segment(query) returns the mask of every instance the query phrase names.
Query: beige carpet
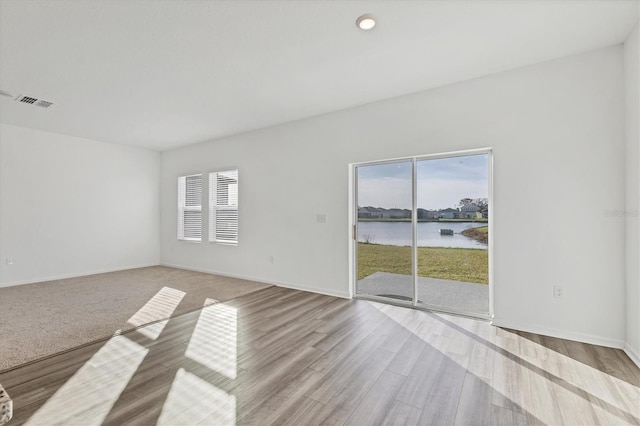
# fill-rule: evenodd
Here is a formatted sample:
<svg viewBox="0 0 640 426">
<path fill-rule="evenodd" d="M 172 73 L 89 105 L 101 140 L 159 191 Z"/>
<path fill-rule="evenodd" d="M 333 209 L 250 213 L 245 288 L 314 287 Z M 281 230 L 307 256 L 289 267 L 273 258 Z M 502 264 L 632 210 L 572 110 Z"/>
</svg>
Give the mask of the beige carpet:
<svg viewBox="0 0 640 426">
<path fill-rule="evenodd" d="M 267 284 L 160 266 L 151 267 L 54 281 L 0 288 L 0 371 L 110 336 L 119 331 L 129 330 L 139 326 L 201 308 L 205 305 L 238 297 L 271 286 Z"/>
</svg>

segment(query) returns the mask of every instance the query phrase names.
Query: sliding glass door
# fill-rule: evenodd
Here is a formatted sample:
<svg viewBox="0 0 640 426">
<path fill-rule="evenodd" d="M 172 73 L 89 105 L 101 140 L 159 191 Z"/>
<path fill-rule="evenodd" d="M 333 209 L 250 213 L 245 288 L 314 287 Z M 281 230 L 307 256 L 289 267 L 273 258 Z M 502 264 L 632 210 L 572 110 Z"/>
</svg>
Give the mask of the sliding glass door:
<svg viewBox="0 0 640 426">
<path fill-rule="evenodd" d="M 488 315 L 489 309 L 488 209 L 489 183 L 488 153 L 481 154 L 416 160 L 416 201 L 420 212 L 417 230 L 417 303 L 450 311 L 481 315 Z"/>
<path fill-rule="evenodd" d="M 412 160 L 360 166 L 356 168 L 357 190 L 357 233 L 358 237 L 357 250 L 358 275 L 357 280 L 357 294 L 368 295 L 412 302 L 414 295 L 412 253 L 413 238 L 412 215 L 413 188 L 412 184 L 413 166 Z"/>
<path fill-rule="evenodd" d="M 489 232 L 490 150 L 410 158 L 401 160 L 355 165 L 355 221 L 357 239 L 354 243 L 356 279 L 355 293 L 359 296 L 450 312 L 486 317 L 490 315 L 489 258 Z"/>
</svg>

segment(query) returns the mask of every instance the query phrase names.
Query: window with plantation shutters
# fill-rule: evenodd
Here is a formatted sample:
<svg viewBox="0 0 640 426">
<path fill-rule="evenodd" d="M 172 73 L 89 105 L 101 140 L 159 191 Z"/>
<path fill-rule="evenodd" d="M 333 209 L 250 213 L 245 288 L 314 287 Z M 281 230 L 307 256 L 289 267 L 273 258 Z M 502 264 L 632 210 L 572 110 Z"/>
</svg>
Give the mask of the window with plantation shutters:
<svg viewBox="0 0 640 426">
<path fill-rule="evenodd" d="M 183 176 L 178 178 L 178 240 L 201 241 L 202 233 L 202 174 Z"/>
<path fill-rule="evenodd" d="M 238 170 L 230 170 L 209 173 L 209 241 L 218 243 L 234 245 L 238 243 Z"/>
</svg>

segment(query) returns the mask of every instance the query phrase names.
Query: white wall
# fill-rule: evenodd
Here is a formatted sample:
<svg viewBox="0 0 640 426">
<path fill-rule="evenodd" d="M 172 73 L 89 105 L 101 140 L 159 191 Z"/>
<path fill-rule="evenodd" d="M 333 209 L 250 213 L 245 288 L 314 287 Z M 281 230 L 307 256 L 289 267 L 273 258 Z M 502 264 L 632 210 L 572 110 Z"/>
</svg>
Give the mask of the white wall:
<svg viewBox="0 0 640 426">
<path fill-rule="evenodd" d="M 445 87 L 163 153 L 161 185 L 161 263 L 268 281 L 338 295 L 348 296 L 349 279 L 348 163 L 491 146 L 494 150 L 495 323 L 506 326 L 620 347 L 625 340 L 624 221 L 607 216 L 607 211 L 625 208 L 623 49 L 617 46 Z M 240 175 L 240 242 L 236 247 L 176 241 L 176 177 L 180 175 L 237 165 Z M 565 286 L 565 299 L 552 299 L 553 284 Z M 327 224 L 316 223 L 317 213 L 327 214 Z"/>
<path fill-rule="evenodd" d="M 627 317 L 626 351 L 640 367 L 640 228 L 639 224 L 640 218 L 640 109 L 640 53 L 639 34 L 638 25 L 624 44 L 625 66 L 626 139 L 626 208 L 625 212 L 626 228 L 626 263 L 627 303 L 626 307 Z"/>
<path fill-rule="evenodd" d="M 4 286 L 155 264 L 159 264 L 159 180 L 160 154 L 153 152 L 2 124 L 0 130 L 0 286 Z M 6 258 L 14 259 L 13 265 L 7 265 Z"/>
</svg>

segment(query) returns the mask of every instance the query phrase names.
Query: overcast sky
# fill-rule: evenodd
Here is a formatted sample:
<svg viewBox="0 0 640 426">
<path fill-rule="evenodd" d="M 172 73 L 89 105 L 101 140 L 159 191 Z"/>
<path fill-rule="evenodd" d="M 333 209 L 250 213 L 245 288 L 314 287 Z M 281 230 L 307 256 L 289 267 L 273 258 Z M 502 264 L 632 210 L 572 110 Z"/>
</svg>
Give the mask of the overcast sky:
<svg viewBox="0 0 640 426">
<path fill-rule="evenodd" d="M 433 210 L 456 206 L 462 198 L 488 198 L 488 175 L 487 154 L 451 158 L 423 160 L 417 162 L 417 181 L 418 207 Z M 358 205 L 388 208 L 396 208 L 411 209 L 411 161 L 406 162 L 358 167 Z"/>
</svg>

